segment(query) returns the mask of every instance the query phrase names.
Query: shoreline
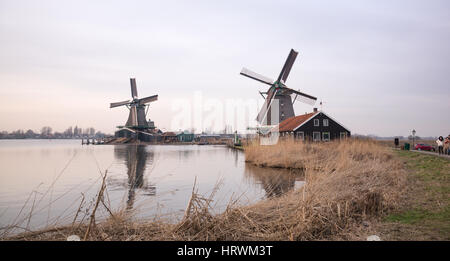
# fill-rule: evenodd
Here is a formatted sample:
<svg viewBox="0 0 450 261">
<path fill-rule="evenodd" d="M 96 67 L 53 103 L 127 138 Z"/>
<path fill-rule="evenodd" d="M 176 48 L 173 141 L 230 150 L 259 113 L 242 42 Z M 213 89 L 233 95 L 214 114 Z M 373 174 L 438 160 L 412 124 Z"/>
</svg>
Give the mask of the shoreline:
<svg viewBox="0 0 450 261">
<path fill-rule="evenodd" d="M 245 241 L 271 240 L 275 241 L 296 240 L 365 240 L 370 235 L 377 235 L 383 240 L 450 240 L 450 231 L 448 219 L 449 201 L 448 195 L 449 187 L 448 173 L 450 164 L 447 160 L 429 155 L 404 151 L 394 151 L 370 141 L 352 141 L 343 143 L 323 144 L 313 144 L 283 143 L 272 148 L 246 146 L 246 157 L 254 157 L 253 153 L 258 150 L 268 150 L 272 152 L 270 157 L 264 158 L 267 168 L 285 168 L 291 164 L 298 167 L 300 161 L 304 166 L 306 185 L 275 198 L 264 199 L 248 206 L 238 206 L 231 202 L 225 211 L 219 214 L 211 214 L 209 205 L 213 198 L 196 194 L 194 188 L 183 219 L 175 223 L 169 223 L 163 219 L 153 219 L 134 221 L 124 213 L 115 213 L 109 218 L 96 223 L 87 239 L 96 241 L 123 240 L 202 241 L 206 240 Z M 32 232 L 26 232 L 1 240 L 66 240 L 69 235 L 75 234 L 82 237 L 88 228 L 87 222 L 69 226 L 53 227 Z M 275 166 L 281 157 L 286 165 Z M 292 152 L 308 151 L 312 155 Z M 268 154 L 256 153 L 260 157 L 264 157 Z M 253 158 L 254 162 L 248 162 L 254 165 L 259 159 Z M 438 194 L 428 194 L 430 189 Z M 296 157 L 291 162 L 287 157 Z M 435 182 L 436 177 L 440 179 L 439 183 Z M 423 166 L 432 170 L 428 172 Z M 325 165 L 321 160 L 328 161 Z M 299 160 L 305 157 L 309 160 Z"/>
<path fill-rule="evenodd" d="M 265 199 L 248 206 L 237 206 L 235 201 L 231 201 L 226 210 L 219 214 L 211 214 L 209 205 L 214 198 L 196 194 L 194 186 L 191 198 L 185 212 L 184 218 L 176 224 L 170 224 L 161 219 L 145 220 L 141 222 L 134 222 L 123 213 L 114 213 L 106 220 L 100 221 L 92 228 L 87 240 L 222 240 L 230 241 L 291 240 L 364 240 L 367 235 L 368 229 L 361 230 L 362 223 L 379 219 L 383 212 L 396 207 L 397 195 L 401 190 L 403 169 L 393 167 L 396 161 L 382 148 L 374 154 L 374 163 L 379 162 L 380 159 L 389 161 L 378 169 L 373 169 L 370 176 L 362 175 L 354 171 L 360 169 L 367 170 L 371 160 L 360 161 L 372 153 L 373 149 L 360 140 L 341 144 L 341 149 L 338 156 L 347 160 L 347 164 L 342 164 L 341 160 L 334 160 L 337 156 L 329 152 L 328 144 L 311 144 L 315 151 L 314 157 L 329 157 L 330 164 L 318 168 L 317 162 L 301 161 L 305 168 L 306 185 L 275 198 Z M 70 226 L 55 227 L 29 233 L 25 233 L 3 240 L 66 240 L 69 235 L 76 234 L 81 237 L 86 233 L 87 223 Z M 246 158 L 251 155 L 251 145 L 245 148 Z M 276 147 L 263 147 L 258 149 L 277 151 Z M 275 152 L 268 159 L 283 157 Z M 291 149 L 308 149 L 308 146 L 298 147 L 293 145 Z M 359 147 L 364 147 L 355 154 L 352 152 Z M 285 146 L 282 151 L 290 151 Z"/>
</svg>

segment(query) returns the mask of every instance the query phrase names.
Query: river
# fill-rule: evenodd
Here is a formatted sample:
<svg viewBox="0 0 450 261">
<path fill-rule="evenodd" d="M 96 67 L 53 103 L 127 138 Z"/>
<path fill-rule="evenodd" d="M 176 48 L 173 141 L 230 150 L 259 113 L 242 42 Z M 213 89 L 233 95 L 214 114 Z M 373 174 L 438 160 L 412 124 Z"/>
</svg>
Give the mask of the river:
<svg viewBox="0 0 450 261">
<path fill-rule="evenodd" d="M 81 145 L 81 140 L 0 140 L 0 228 L 16 225 L 15 232 L 31 230 L 57 225 L 71 224 L 78 211 L 76 223 L 87 219 L 93 207 L 97 193 L 101 185 L 102 174 L 107 173 L 105 199 L 105 205 L 112 211 L 133 211 L 135 219 L 145 219 L 157 217 L 173 221 L 182 217 L 191 195 L 195 179 L 199 194 L 208 197 L 214 192 L 212 206 L 213 213 L 221 213 L 230 201 L 238 199 L 238 205 L 250 204 L 265 198 L 278 196 L 303 184 L 303 176 L 299 173 L 287 170 L 261 168 L 245 163 L 245 156 L 243 152 L 219 145 Z M 108 209 L 101 204 L 97 214 L 100 218 L 108 216 Z"/>
</svg>

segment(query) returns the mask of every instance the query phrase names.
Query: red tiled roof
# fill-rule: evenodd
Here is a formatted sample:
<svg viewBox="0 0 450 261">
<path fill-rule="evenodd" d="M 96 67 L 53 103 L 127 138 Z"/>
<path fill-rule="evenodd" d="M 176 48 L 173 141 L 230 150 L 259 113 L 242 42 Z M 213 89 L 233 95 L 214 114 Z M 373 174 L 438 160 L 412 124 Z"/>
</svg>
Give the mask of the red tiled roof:
<svg viewBox="0 0 450 261">
<path fill-rule="evenodd" d="M 309 119 L 314 115 L 317 113 L 315 112 L 311 112 L 313 113 L 310 113 L 293 117 L 287 119 L 281 122 L 278 127 L 279 127 L 279 132 L 290 132 L 292 131 L 301 124 Z"/>
</svg>

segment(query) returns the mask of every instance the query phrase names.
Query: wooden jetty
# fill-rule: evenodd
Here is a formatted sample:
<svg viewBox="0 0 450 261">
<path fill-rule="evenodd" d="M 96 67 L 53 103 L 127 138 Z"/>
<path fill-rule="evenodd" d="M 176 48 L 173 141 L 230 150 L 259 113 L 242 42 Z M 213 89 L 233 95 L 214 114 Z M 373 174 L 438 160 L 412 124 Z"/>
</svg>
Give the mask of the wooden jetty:
<svg viewBox="0 0 450 261">
<path fill-rule="evenodd" d="M 97 138 L 99 139 L 91 138 L 82 138 L 81 140 L 81 144 L 84 145 L 97 145 L 108 144 L 106 143 L 110 142 L 111 138 Z"/>
</svg>

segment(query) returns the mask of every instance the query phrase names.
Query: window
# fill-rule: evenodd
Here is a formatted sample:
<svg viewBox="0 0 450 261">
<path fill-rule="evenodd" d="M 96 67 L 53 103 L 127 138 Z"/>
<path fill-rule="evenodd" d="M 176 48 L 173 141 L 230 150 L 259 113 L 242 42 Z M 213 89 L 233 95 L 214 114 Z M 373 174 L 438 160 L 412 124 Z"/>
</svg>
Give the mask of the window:
<svg viewBox="0 0 450 261">
<path fill-rule="evenodd" d="M 302 140 L 304 140 L 304 132 L 297 132 L 296 134 L 296 138 Z"/>
<path fill-rule="evenodd" d="M 313 132 L 313 141 L 320 141 L 320 132 Z"/>
<path fill-rule="evenodd" d="M 330 139 L 330 133 L 328 132 L 323 132 L 322 135 L 322 140 L 325 141 L 329 141 Z"/>
<path fill-rule="evenodd" d="M 347 132 L 340 132 L 340 139 L 344 139 L 347 138 Z"/>
<path fill-rule="evenodd" d="M 329 125 L 328 119 L 323 119 L 323 126 L 328 127 Z"/>
<path fill-rule="evenodd" d="M 320 126 L 320 124 L 319 119 L 314 119 L 314 126 Z"/>
</svg>

